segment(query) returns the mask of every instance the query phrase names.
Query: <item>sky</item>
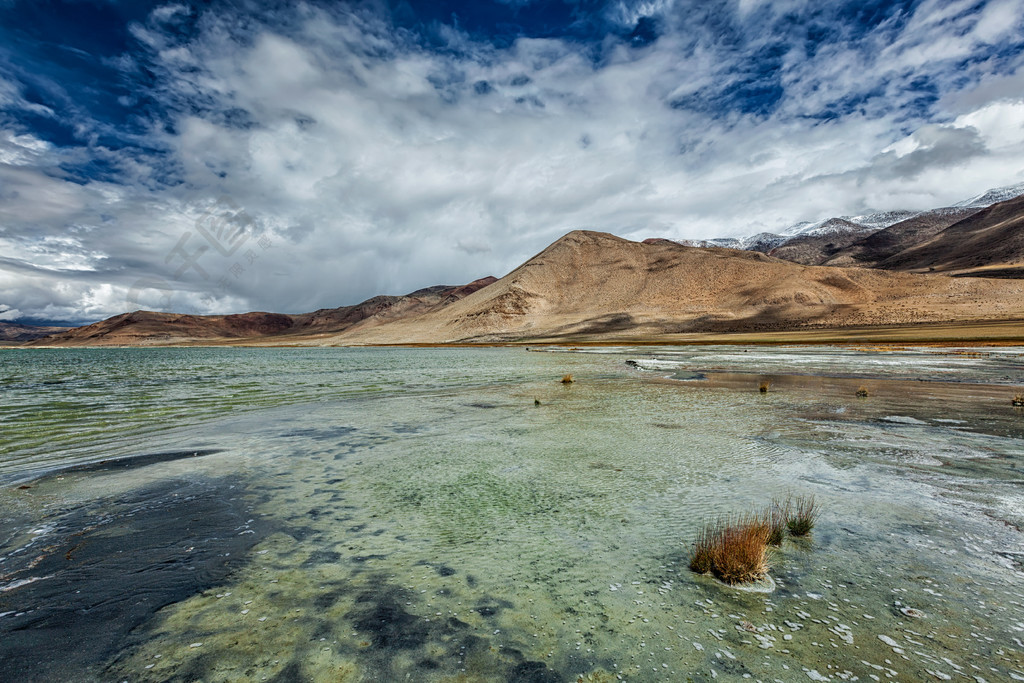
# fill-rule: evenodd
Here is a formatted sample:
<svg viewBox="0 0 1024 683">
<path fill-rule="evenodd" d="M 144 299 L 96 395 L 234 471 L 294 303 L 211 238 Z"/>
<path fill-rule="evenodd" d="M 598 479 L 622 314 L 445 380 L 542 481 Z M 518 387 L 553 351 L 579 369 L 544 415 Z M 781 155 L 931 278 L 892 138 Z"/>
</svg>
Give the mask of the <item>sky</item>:
<svg viewBox="0 0 1024 683">
<path fill-rule="evenodd" d="M 729 237 L 779 230 L 798 222 L 879 210 L 934 208 L 1024 180 L 1024 0 L 875 1 L 783 0 L 435 0 L 158 2 L 106 0 L 0 0 L 0 321 L 86 323 L 139 308 L 187 313 L 300 312 L 506 273 L 571 229 L 601 230 L 631 239 Z"/>
</svg>

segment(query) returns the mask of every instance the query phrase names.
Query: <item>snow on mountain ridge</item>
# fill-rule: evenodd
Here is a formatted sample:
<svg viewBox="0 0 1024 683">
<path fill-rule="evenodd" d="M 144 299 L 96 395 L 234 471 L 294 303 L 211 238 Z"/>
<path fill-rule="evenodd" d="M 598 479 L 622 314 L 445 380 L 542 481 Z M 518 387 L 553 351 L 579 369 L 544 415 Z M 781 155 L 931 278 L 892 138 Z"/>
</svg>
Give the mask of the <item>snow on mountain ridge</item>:
<svg viewBox="0 0 1024 683">
<path fill-rule="evenodd" d="M 819 236 L 849 232 L 862 232 L 873 231 L 878 229 L 855 221 L 850 217 L 833 217 L 814 222 L 805 222 L 796 224 L 783 231 L 781 235 L 788 239 L 805 236 Z"/>
<path fill-rule="evenodd" d="M 991 189 L 981 194 L 953 205 L 954 207 L 965 208 L 986 208 L 996 203 L 1012 199 L 1024 194 L 1024 182 L 1019 184 Z"/>
<path fill-rule="evenodd" d="M 831 217 L 812 222 L 804 221 L 791 225 L 778 233 L 762 232 L 747 236 L 689 240 L 679 240 L 681 245 L 697 247 L 719 247 L 768 252 L 797 238 L 804 237 L 818 237 L 848 233 L 868 235 L 906 220 L 927 214 L 938 215 L 947 215 L 966 208 L 985 208 L 994 204 L 1024 195 L 1024 183 L 991 189 L 984 193 L 949 206 L 924 211 L 894 210 L 873 212 L 854 216 Z"/>
<path fill-rule="evenodd" d="M 761 232 L 754 235 L 738 239 L 741 246 L 739 248 L 747 250 L 761 251 L 765 253 L 777 247 L 786 242 L 788 238 L 782 235 L 766 232 Z"/>
<path fill-rule="evenodd" d="M 870 228 L 878 230 L 883 229 L 895 224 L 919 215 L 921 212 L 905 210 L 892 210 L 890 211 L 876 212 L 864 215 L 849 217 L 842 217 L 852 222 Z"/>
</svg>

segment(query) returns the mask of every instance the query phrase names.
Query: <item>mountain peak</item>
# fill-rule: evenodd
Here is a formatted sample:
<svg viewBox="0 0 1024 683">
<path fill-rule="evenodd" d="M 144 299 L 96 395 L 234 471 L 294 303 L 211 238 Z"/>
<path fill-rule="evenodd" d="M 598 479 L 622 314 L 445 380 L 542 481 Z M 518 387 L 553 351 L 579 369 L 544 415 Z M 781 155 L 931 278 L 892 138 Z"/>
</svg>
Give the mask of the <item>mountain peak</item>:
<svg viewBox="0 0 1024 683">
<path fill-rule="evenodd" d="M 954 205 L 955 207 L 972 208 L 986 208 L 994 204 L 1009 200 L 1024 195 L 1024 183 L 1020 183 L 1013 185 L 991 189 L 983 193 L 969 199 L 960 202 Z"/>
</svg>

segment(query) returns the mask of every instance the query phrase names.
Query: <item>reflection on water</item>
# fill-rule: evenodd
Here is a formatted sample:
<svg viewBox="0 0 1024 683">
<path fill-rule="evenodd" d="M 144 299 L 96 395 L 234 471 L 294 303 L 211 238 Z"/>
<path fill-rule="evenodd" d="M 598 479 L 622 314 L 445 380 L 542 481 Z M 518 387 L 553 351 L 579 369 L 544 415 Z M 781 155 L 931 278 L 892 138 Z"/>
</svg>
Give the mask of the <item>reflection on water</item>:
<svg viewBox="0 0 1024 683">
<path fill-rule="evenodd" d="M 304 371 L 316 375 L 335 369 L 336 395 L 312 393 L 261 407 L 261 398 L 229 412 L 215 408 L 150 436 L 147 451 L 76 446 L 75 454 L 162 454 L 142 462 L 57 471 L 27 482 L 15 470 L 60 462 L 60 455 L 14 450 L 0 501 L 0 678 L 7 680 L 257 681 L 436 680 L 454 681 L 691 680 L 1009 680 L 1024 675 L 1024 550 L 1019 529 L 1024 523 L 1024 415 L 1013 410 L 997 374 L 1019 379 L 1019 356 L 973 358 L 984 370 L 962 369 L 953 383 L 906 381 L 910 361 L 934 365 L 936 354 L 903 352 L 896 371 L 872 375 L 868 399 L 854 396 L 864 377 L 844 379 L 865 353 L 819 349 L 785 350 L 786 363 L 763 350 L 688 350 L 669 370 L 638 371 L 624 360 L 667 357 L 657 349 L 578 354 L 488 350 L 319 351 Z M 687 549 L 705 516 L 748 509 L 790 492 L 816 494 L 825 511 L 810 540 L 788 540 L 772 559 L 778 590 L 768 595 L 738 592 L 687 571 Z M 121 626 L 91 632 L 89 640 L 41 668 L 47 637 L 74 642 L 103 615 Z M 288 350 L 256 353 L 271 386 L 296 370 Z M 209 372 L 253 358 L 240 350 L 208 351 Z M 791 359 L 831 372 L 784 373 Z M 704 380 L 663 380 L 671 372 L 704 372 Z M 373 367 L 377 392 L 356 391 L 369 381 L 362 366 Z M 764 375 L 773 376 L 769 394 L 756 391 Z M 569 371 L 579 381 L 567 387 L 557 381 Z M 169 360 L 169 375 L 188 372 Z"/>
</svg>

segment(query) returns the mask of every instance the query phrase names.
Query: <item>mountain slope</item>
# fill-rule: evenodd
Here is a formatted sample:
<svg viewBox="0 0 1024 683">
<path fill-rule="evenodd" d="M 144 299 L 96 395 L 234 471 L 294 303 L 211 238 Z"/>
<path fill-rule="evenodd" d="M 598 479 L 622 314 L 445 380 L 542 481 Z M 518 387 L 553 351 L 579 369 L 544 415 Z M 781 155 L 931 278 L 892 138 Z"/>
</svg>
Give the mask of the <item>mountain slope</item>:
<svg viewBox="0 0 1024 683">
<path fill-rule="evenodd" d="M 981 210 L 935 234 L 932 238 L 908 248 L 878 262 L 875 267 L 894 270 L 943 272 L 961 275 L 975 274 L 989 276 L 1024 277 L 1024 195 Z"/>
<path fill-rule="evenodd" d="M 966 200 L 956 203 L 954 207 L 979 208 L 984 208 L 1024 195 L 1024 183 L 1020 183 L 1014 185 L 991 189 L 981 194 Z"/>
<path fill-rule="evenodd" d="M 569 338 L 616 339 L 689 332 L 769 330 L 835 326 L 901 324 L 928 321 L 1024 317 L 1024 284 L 1018 283 L 884 272 L 859 268 L 807 267 L 752 252 L 687 247 L 667 241 L 633 242 L 604 233 L 574 230 L 494 284 L 442 309 L 368 329 L 357 325 L 330 339 L 335 344 L 529 340 Z"/>
<path fill-rule="evenodd" d="M 993 189 L 952 206 L 925 211 L 891 210 L 860 215 L 835 217 L 812 222 L 801 222 L 784 229 L 778 234 L 763 232 L 751 236 L 678 241 L 688 246 L 703 247 L 721 247 L 758 251 L 806 265 L 869 266 L 925 241 L 944 228 L 984 208 L 1021 196 L 1024 192 L 1024 183 Z M 870 236 L 884 232 L 875 241 L 866 241 Z"/>
<path fill-rule="evenodd" d="M 35 346 L 98 346 L 249 342 L 269 338 L 285 340 L 309 340 L 325 334 L 336 334 L 358 324 L 370 325 L 399 320 L 404 316 L 419 315 L 442 308 L 496 281 L 492 276 L 465 285 L 428 287 L 403 296 L 377 296 L 355 305 L 294 315 L 259 312 L 230 315 L 189 315 L 143 311 L 122 314 L 87 326 L 72 329 L 28 344 Z"/>
<path fill-rule="evenodd" d="M 835 248 L 827 247 L 821 250 L 819 259 L 812 261 L 799 261 L 810 265 L 859 266 L 869 267 L 901 251 L 926 241 L 945 228 L 979 211 L 975 208 L 945 208 L 920 213 L 888 227 L 866 235 L 862 234 L 854 235 L 844 244 L 836 241 Z M 784 253 L 773 252 L 772 255 L 782 258 L 790 258 Z"/>
<path fill-rule="evenodd" d="M 767 252 L 772 256 L 806 265 L 820 265 L 837 253 L 864 238 L 865 233 L 871 233 L 874 229 L 840 218 L 832 218 L 824 224 L 827 230 L 798 235 L 787 240 L 779 246 Z"/>
<path fill-rule="evenodd" d="M 0 341 L 4 341 L 17 342 L 31 340 L 66 331 L 68 327 L 24 325 L 17 323 L 4 322 L 0 321 Z"/>
</svg>

